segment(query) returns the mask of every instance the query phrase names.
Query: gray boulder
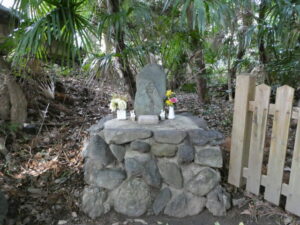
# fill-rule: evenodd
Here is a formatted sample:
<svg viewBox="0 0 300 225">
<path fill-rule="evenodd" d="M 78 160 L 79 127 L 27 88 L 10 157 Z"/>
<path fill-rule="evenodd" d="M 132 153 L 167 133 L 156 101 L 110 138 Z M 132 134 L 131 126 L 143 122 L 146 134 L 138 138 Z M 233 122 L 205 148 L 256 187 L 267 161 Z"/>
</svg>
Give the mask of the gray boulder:
<svg viewBox="0 0 300 225">
<path fill-rule="evenodd" d="M 159 142 L 160 143 L 174 144 L 178 144 L 182 142 L 186 136 L 186 132 L 178 130 L 158 130 L 154 131 L 154 137 L 155 141 Z"/>
<path fill-rule="evenodd" d="M 187 216 L 193 216 L 199 214 L 205 207 L 206 202 L 206 198 L 193 195 L 189 193 L 186 193 L 182 192 L 177 194 L 176 194 L 167 205 L 164 212 L 167 215 L 180 218 Z"/>
<path fill-rule="evenodd" d="M 144 169 L 143 164 L 136 160 L 137 159 L 132 158 L 129 158 L 125 159 L 125 169 L 128 177 L 137 176 L 141 176 L 143 173 Z"/>
<path fill-rule="evenodd" d="M 151 151 L 155 156 L 160 157 L 171 157 L 175 156 L 178 149 L 177 145 L 167 144 L 162 144 L 156 143 L 152 145 Z"/>
<path fill-rule="evenodd" d="M 96 135 L 94 136 L 92 136 L 88 144 L 83 153 L 84 158 L 88 158 L 98 161 L 96 162 L 102 165 L 105 166 L 113 162 L 114 161 L 114 157 L 111 152 L 108 145 L 105 142 L 100 136 Z"/>
<path fill-rule="evenodd" d="M 209 211 L 215 216 L 225 216 L 228 209 L 230 209 L 231 205 L 231 197 L 229 193 L 227 193 L 220 185 L 218 186 L 210 192 L 208 193 L 207 197 L 207 201 L 206 206 Z"/>
<path fill-rule="evenodd" d="M 186 185 L 188 181 L 189 181 L 201 171 L 204 167 L 203 167 L 199 165 L 194 163 L 190 163 L 190 164 L 181 165 L 182 177 L 183 175 L 184 180 L 184 184 Z"/>
<path fill-rule="evenodd" d="M 86 158 L 84 165 L 84 178 L 86 183 L 90 184 L 94 184 L 95 177 L 95 173 L 96 174 L 98 170 L 99 171 L 104 168 L 102 164 L 98 163 L 97 160 L 93 160 L 93 159 Z"/>
<path fill-rule="evenodd" d="M 209 143 L 210 139 L 208 131 L 201 129 L 193 129 L 195 130 L 190 130 L 188 133 L 190 140 L 193 145 L 203 146 Z"/>
<path fill-rule="evenodd" d="M 104 127 L 105 122 L 106 122 L 110 120 L 114 119 L 114 116 L 112 114 L 108 114 L 110 115 L 107 115 L 102 118 L 95 124 L 90 127 L 87 131 L 88 131 L 90 135 L 93 135 L 98 133 L 105 128 Z"/>
<path fill-rule="evenodd" d="M 159 215 L 164 209 L 170 200 L 172 196 L 172 194 L 169 188 L 167 187 L 165 188 L 163 188 L 156 197 L 153 204 L 152 208 L 155 215 Z"/>
<path fill-rule="evenodd" d="M 90 177 L 90 184 L 91 182 L 98 187 L 100 187 L 105 188 L 111 190 L 119 186 L 126 177 L 125 173 L 120 169 L 113 168 L 109 169 L 105 169 L 92 172 L 94 173 L 94 175 L 91 179 Z"/>
<path fill-rule="evenodd" d="M 171 201 L 169 201 L 164 211 L 164 215 L 165 213 L 166 215 L 180 218 L 187 216 L 187 198 L 185 194 L 184 193 L 180 193 L 172 198 Z"/>
<path fill-rule="evenodd" d="M 143 215 L 147 210 L 151 203 L 151 198 L 149 186 L 141 179 L 139 178 L 133 178 L 135 179 L 130 179 L 124 182 L 118 189 L 114 197 L 114 208 L 117 212 L 127 216 L 136 217 Z"/>
<path fill-rule="evenodd" d="M 120 145 L 111 144 L 110 147 L 110 149 L 112 153 L 119 162 L 122 162 L 125 156 L 126 150 L 124 146 Z"/>
<path fill-rule="evenodd" d="M 187 190 L 195 195 L 199 196 L 203 196 L 210 192 L 210 191 L 218 185 L 221 179 L 220 174 L 216 171 L 210 168 L 206 167 L 207 168 L 203 168 L 197 175 L 192 178 L 187 182 L 186 187 Z"/>
<path fill-rule="evenodd" d="M 223 164 L 222 152 L 219 146 L 211 147 L 213 146 L 200 147 L 202 146 L 196 146 L 195 163 L 200 164 L 198 165 L 205 166 L 218 168 L 222 168 Z"/>
<path fill-rule="evenodd" d="M 223 135 L 219 132 L 211 130 L 197 129 L 192 129 L 194 130 L 189 130 L 188 133 L 190 140 L 193 145 L 203 146 L 209 143 L 216 143 L 216 141 L 219 141 L 223 139 Z"/>
<path fill-rule="evenodd" d="M 122 129 L 114 128 L 116 129 L 104 129 L 104 131 L 105 141 L 110 144 L 123 144 L 128 143 L 137 139 L 144 139 L 148 138 L 152 136 L 152 132 L 149 130 L 141 128 L 137 128 L 127 129 L 126 128 Z"/>
<path fill-rule="evenodd" d="M 179 145 L 178 151 L 177 160 L 179 164 L 183 164 L 190 163 L 194 160 L 195 151 L 193 146 L 187 143 L 186 143 Z"/>
<path fill-rule="evenodd" d="M 187 201 L 187 214 L 188 216 L 192 216 L 197 215 L 204 210 L 206 203 L 206 198 L 204 197 L 199 197 L 194 195 L 190 193 L 186 193 Z"/>
<path fill-rule="evenodd" d="M 149 152 L 151 148 L 151 146 L 147 143 L 145 142 L 140 140 L 136 140 L 136 141 L 131 142 L 130 146 L 131 150 L 135 151 L 144 152 L 142 153 Z"/>
<path fill-rule="evenodd" d="M 131 158 L 132 158 L 139 162 L 143 164 L 148 161 L 152 159 L 152 155 L 149 153 L 142 153 L 137 151 L 133 151 L 129 149 L 126 149 L 125 158 L 125 160 Z"/>
<path fill-rule="evenodd" d="M 159 171 L 158 167 L 155 160 L 151 160 L 147 162 L 146 162 L 144 166 L 143 175 L 143 177 L 146 183 L 151 186 L 156 188 L 160 188 L 161 182 L 162 179 L 160 174 Z"/>
<path fill-rule="evenodd" d="M 106 213 L 109 209 L 107 210 L 104 206 L 104 202 L 106 201 L 107 197 L 107 192 L 103 189 L 95 187 L 85 187 L 83 191 L 82 200 L 82 209 L 87 215 L 93 219 L 94 219 L 101 216 Z"/>
<path fill-rule="evenodd" d="M 183 184 L 183 180 L 182 175 L 180 169 L 175 163 L 163 161 L 159 161 L 158 164 L 159 170 L 161 175 L 166 183 L 177 189 L 178 189 L 182 188 Z"/>
<path fill-rule="evenodd" d="M 159 65 L 155 64 L 147 64 L 137 76 L 136 80 L 137 86 L 137 91 L 135 96 L 134 109 L 137 115 L 159 115 L 160 111 L 162 110 L 164 105 L 163 102 L 166 90 L 166 76 L 163 70 Z"/>
</svg>

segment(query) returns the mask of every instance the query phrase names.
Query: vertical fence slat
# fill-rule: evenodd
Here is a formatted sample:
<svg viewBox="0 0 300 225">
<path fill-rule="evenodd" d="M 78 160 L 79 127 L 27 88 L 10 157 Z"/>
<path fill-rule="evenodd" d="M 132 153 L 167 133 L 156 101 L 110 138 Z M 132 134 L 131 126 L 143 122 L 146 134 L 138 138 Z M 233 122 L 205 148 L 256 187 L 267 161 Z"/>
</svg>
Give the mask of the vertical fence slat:
<svg viewBox="0 0 300 225">
<path fill-rule="evenodd" d="M 234 113 L 232 135 L 232 139 L 230 157 L 229 174 L 228 178 L 228 182 L 240 188 L 242 181 L 242 173 L 243 167 L 247 165 L 248 156 L 249 152 L 249 147 L 251 128 L 251 120 L 252 112 L 248 111 L 248 107 L 249 101 L 254 100 L 255 88 L 255 77 L 248 75 L 242 75 L 237 77 L 236 85 L 236 89 L 234 109 Z"/>
<path fill-rule="evenodd" d="M 298 121 L 296 135 L 294 149 L 292 163 L 290 178 L 289 184 L 288 187 L 288 192 L 286 204 L 286 210 L 299 216 L 300 216 L 300 111 L 298 114 Z"/>
<path fill-rule="evenodd" d="M 247 181 L 246 190 L 254 194 L 258 195 L 259 193 L 261 181 L 261 173 L 263 158 L 265 138 L 266 133 L 267 123 L 269 104 L 271 89 L 269 86 L 263 84 L 256 87 L 255 96 L 255 105 L 252 120 L 252 128 L 250 146 L 249 156 L 248 173 Z"/>
<path fill-rule="evenodd" d="M 288 86 L 283 86 L 277 89 L 274 118 L 272 130 L 272 135 L 271 142 L 269 159 L 267 173 L 267 180 L 265 192 L 265 199 L 279 206 L 281 192 L 283 169 L 285 161 L 286 152 L 289 130 L 292 108 L 293 97 L 294 93 L 294 89 Z"/>
</svg>

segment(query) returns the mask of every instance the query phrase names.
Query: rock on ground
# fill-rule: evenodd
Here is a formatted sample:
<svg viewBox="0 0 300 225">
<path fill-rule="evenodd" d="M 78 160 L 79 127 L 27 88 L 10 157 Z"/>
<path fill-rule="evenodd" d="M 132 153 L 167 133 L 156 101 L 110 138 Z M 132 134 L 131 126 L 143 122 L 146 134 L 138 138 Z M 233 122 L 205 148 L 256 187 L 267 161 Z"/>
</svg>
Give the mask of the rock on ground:
<svg viewBox="0 0 300 225">
<path fill-rule="evenodd" d="M 82 209 L 87 215 L 93 219 L 94 219 L 101 216 L 106 213 L 105 207 L 104 206 L 104 202 L 105 202 L 107 198 L 107 194 L 105 190 L 100 188 L 94 187 L 86 187 L 83 192 L 82 201 Z"/>
<path fill-rule="evenodd" d="M 164 209 L 170 200 L 172 196 L 172 194 L 169 188 L 166 187 L 162 189 L 156 197 L 153 204 L 152 208 L 155 215 L 157 215 L 161 213 Z"/>
<path fill-rule="evenodd" d="M 230 194 L 226 192 L 222 186 L 218 185 L 215 189 L 208 193 L 207 198 L 206 206 L 209 211 L 215 216 L 224 216 L 226 215 L 226 211 L 231 207 L 231 198 Z"/>
<path fill-rule="evenodd" d="M 151 197 L 150 190 L 148 186 L 142 179 L 138 178 L 133 178 L 126 181 L 121 185 L 117 191 L 115 196 L 114 197 L 114 210 L 122 214 L 133 217 L 137 217 L 143 215 L 147 210 L 150 205 L 151 201 Z"/>
<path fill-rule="evenodd" d="M 205 167 L 195 176 L 188 181 L 186 185 L 186 188 L 187 190 L 195 195 L 199 196 L 203 196 L 210 192 L 213 188 L 215 188 L 218 183 L 219 185 L 219 183 L 221 179 L 220 174 L 216 171 L 210 168 L 206 167 Z"/>
<path fill-rule="evenodd" d="M 202 197 L 198 197 L 188 193 L 181 192 L 181 193 L 176 194 L 167 205 L 164 211 L 166 215 L 172 216 L 180 218 L 187 216 L 191 216 L 199 214 L 205 207 L 206 199 L 207 198 Z"/>
</svg>

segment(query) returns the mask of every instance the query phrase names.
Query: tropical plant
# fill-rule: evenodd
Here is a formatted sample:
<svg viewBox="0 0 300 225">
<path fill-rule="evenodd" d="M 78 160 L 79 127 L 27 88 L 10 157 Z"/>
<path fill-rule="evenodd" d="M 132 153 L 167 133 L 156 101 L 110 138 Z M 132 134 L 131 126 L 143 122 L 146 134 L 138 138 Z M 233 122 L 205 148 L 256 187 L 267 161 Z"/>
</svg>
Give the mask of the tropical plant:
<svg viewBox="0 0 300 225">
<path fill-rule="evenodd" d="M 50 56 L 55 59 L 67 60 L 65 62 L 75 61 L 76 57 L 81 57 L 81 48 L 91 49 L 90 34 L 94 32 L 91 22 L 82 12 L 84 9 L 86 1 L 78 0 L 16 0 L 14 7 L 19 12 L 22 19 L 19 30 L 22 34 L 16 49 L 15 51 L 14 60 L 15 64 L 19 63 L 25 56 L 26 59 L 33 58 L 47 60 Z"/>
</svg>

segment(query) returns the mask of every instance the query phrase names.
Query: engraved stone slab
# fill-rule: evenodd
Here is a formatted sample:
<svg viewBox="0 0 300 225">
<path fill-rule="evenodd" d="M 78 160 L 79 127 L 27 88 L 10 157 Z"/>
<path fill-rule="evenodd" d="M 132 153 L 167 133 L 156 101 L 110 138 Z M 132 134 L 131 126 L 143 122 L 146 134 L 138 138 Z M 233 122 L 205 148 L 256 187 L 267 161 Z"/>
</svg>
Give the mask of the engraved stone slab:
<svg viewBox="0 0 300 225">
<path fill-rule="evenodd" d="M 134 109 L 137 115 L 159 115 L 163 107 L 163 100 L 165 95 L 166 89 L 166 75 L 163 70 L 159 65 L 155 64 L 147 64 L 143 69 L 137 76 L 137 91 L 135 96 Z"/>
</svg>

